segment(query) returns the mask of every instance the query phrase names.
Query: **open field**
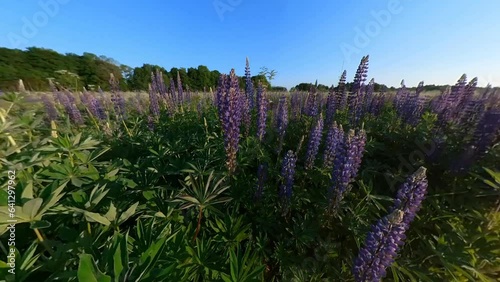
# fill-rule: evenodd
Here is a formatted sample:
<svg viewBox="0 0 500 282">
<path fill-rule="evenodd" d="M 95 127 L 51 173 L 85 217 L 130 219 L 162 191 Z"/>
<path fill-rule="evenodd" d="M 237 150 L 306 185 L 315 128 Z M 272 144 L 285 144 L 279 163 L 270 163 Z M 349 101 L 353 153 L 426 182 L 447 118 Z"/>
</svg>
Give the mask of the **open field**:
<svg viewBox="0 0 500 282">
<path fill-rule="evenodd" d="M 499 156 L 500 94 L 487 90 L 476 91 L 475 81 L 463 77 L 446 93 L 423 93 L 418 89 L 410 91 L 403 88 L 390 95 L 374 94 L 372 81 L 354 80 L 352 89 L 345 89 L 345 76 L 331 93 L 268 93 L 248 77 L 245 89 L 239 89 L 236 74 L 221 75 L 218 88 L 212 93 L 190 93 L 183 88 L 167 87 L 153 74 L 150 93 L 121 93 L 116 82 L 110 92 L 3 93 L 0 97 L 0 177 L 2 188 L 0 192 L 0 280 L 19 281 L 377 281 L 492 281 L 500 280 L 500 178 Z M 368 70 L 360 65 L 358 78 Z"/>
</svg>

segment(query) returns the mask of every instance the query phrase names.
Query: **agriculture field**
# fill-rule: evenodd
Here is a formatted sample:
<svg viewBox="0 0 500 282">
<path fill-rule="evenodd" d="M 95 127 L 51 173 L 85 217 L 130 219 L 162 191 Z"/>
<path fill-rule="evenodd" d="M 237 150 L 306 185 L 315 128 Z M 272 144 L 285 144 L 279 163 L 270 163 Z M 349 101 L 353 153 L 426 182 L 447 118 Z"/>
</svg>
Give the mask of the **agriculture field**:
<svg viewBox="0 0 500 282">
<path fill-rule="evenodd" d="M 367 81 L 368 57 L 363 57 L 350 87 L 346 87 L 346 72 L 330 92 L 319 92 L 314 86 L 307 92 L 270 92 L 260 83 L 253 83 L 247 61 L 244 89 L 240 88 L 235 71 L 220 75 L 218 87 L 211 92 L 189 91 L 180 80 L 165 85 L 159 71 L 152 74 L 149 93 L 121 93 L 118 81 L 111 75 L 109 92 L 90 91 L 74 92 L 53 86 L 53 92 L 5 92 L 0 95 L 0 160 L 2 189 L 0 193 L 0 280 L 19 281 L 381 281 L 500 281 L 500 169 L 499 164 L 500 94 L 489 88 L 477 90 L 477 80 L 463 76 L 452 86 L 441 92 L 423 93 L 423 83 L 413 91 L 403 86 L 393 93 L 374 92 L 374 80 Z"/>
</svg>

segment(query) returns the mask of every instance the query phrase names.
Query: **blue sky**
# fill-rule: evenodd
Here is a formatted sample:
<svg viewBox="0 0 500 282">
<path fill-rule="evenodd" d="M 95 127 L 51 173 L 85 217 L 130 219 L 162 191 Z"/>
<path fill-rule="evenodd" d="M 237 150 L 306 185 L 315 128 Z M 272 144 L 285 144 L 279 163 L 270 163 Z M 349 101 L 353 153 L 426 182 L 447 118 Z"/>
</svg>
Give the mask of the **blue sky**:
<svg viewBox="0 0 500 282">
<path fill-rule="evenodd" d="M 363 55 L 370 54 L 369 78 L 374 77 L 377 82 L 397 86 L 403 78 L 410 87 L 422 80 L 427 84 L 452 84 L 465 72 L 470 78 L 477 76 L 482 87 L 488 82 L 500 87 L 500 0 L 467 1 L 463 0 L 395 0 L 319 1 L 277 0 L 273 1 L 255 0 L 184 0 L 156 1 L 38 0 L 34 1 L 2 0 L 0 4 L 0 46 L 23 49 L 30 46 L 49 48 L 62 53 L 78 53 L 89 52 L 114 58 L 121 63 L 134 67 L 147 63 L 160 65 L 168 69 L 172 67 L 196 67 L 201 64 L 226 73 L 233 67 L 240 76 L 244 71 L 245 57 L 249 57 L 253 75 L 264 65 L 279 72 L 272 84 L 290 87 L 302 82 L 317 82 L 328 85 L 336 84 L 343 68 L 347 70 L 348 80 L 352 80 L 358 63 Z"/>
</svg>

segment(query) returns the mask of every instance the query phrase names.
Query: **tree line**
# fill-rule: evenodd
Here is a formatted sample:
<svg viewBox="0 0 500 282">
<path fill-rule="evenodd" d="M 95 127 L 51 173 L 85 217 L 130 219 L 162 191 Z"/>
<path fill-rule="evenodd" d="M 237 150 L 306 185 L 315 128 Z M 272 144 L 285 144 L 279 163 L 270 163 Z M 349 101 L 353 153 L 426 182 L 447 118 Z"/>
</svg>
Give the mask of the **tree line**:
<svg viewBox="0 0 500 282">
<path fill-rule="evenodd" d="M 164 81 L 168 86 L 172 79 L 176 81 L 178 75 L 182 82 L 183 87 L 192 91 L 204 91 L 215 90 L 221 73 L 217 70 L 211 70 L 201 64 L 196 68 L 179 68 L 173 67 L 169 70 L 157 65 L 144 64 L 140 67 L 133 68 L 122 64 L 111 58 L 86 52 L 81 55 L 71 53 L 61 54 L 53 50 L 35 47 L 30 47 L 25 50 L 0 48 L 0 90 L 7 91 L 17 90 L 19 78 L 23 80 L 25 88 L 32 91 L 50 91 L 49 80 L 62 87 L 72 90 L 82 91 L 83 87 L 90 90 L 95 90 L 99 87 L 105 91 L 109 90 L 109 80 L 111 72 L 120 82 L 120 87 L 122 91 L 148 90 L 148 86 L 151 80 L 151 72 L 161 71 Z M 271 84 L 264 73 L 251 77 L 255 84 L 261 82 L 270 88 Z M 240 77 L 240 86 L 244 88 L 244 77 Z"/>
</svg>

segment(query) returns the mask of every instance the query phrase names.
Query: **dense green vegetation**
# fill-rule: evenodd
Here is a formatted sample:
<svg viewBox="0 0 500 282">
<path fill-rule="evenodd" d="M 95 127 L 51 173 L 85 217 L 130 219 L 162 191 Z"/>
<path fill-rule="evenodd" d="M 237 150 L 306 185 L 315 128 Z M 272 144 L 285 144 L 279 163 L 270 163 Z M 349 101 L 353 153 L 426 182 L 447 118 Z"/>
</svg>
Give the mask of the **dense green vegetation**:
<svg viewBox="0 0 500 282">
<path fill-rule="evenodd" d="M 382 257 L 394 257 L 395 262 L 389 261 L 385 281 L 493 281 L 500 279 L 500 183 L 498 123 L 500 100 L 491 90 L 480 97 L 473 96 L 476 79 L 467 82 L 465 76 L 431 102 L 418 96 L 422 88 L 410 93 L 403 85 L 394 98 L 373 92 L 373 82 L 365 84 L 368 57 L 364 57 L 351 88 L 347 91 L 342 81 L 326 97 L 313 87 L 309 93 L 266 93 L 263 87 L 253 86 L 248 73 L 244 90 L 239 88 L 234 72 L 220 78 L 215 97 L 208 93 L 192 94 L 177 88 L 168 89 L 157 75 L 149 81 L 153 86 L 147 99 L 139 95 L 125 100 L 113 79 L 110 93 L 84 92 L 79 94 L 64 90 L 41 96 L 28 93 L 4 93 L 0 98 L 0 184 L 0 280 L 17 281 L 371 281 L 355 273 L 361 249 L 379 242 Z M 389 223 L 378 235 L 398 227 L 407 228 L 400 250 L 383 249 L 392 237 L 375 242 L 365 240 L 380 218 Z M 411 202 L 420 196 L 402 188 L 418 185 L 425 193 L 422 204 L 390 211 L 402 198 Z M 326 165 L 323 157 L 337 143 L 332 164 Z M 13 231 L 7 223 L 15 219 L 15 246 L 8 243 Z M 331 197 L 341 190 L 345 188 L 343 197 L 334 205 Z M 339 181 L 339 177 L 355 168 L 348 182 Z M 335 131 L 345 137 L 336 141 L 326 136 Z M 416 170 L 426 179 L 418 183 L 411 176 Z M 15 253 L 15 267 L 11 268 L 9 256 Z M 417 216 L 405 224 L 409 214 Z"/>
<path fill-rule="evenodd" d="M 100 56 L 90 53 L 80 55 L 69 53 L 63 55 L 49 49 L 30 47 L 24 50 L 0 48 L 0 90 L 7 91 L 18 91 L 18 80 L 22 79 L 27 90 L 38 91 L 46 91 L 50 90 L 48 79 L 52 79 L 63 87 L 72 90 L 84 88 L 97 90 L 99 86 L 104 90 L 109 90 L 109 74 L 113 73 L 120 82 L 120 88 L 125 91 L 140 90 L 147 91 L 151 78 L 151 73 L 158 70 L 163 73 L 164 81 L 169 84 L 171 78 L 176 82 L 178 73 L 185 87 L 193 91 L 207 91 L 216 87 L 221 72 L 214 70 L 210 70 L 205 66 L 200 65 L 196 68 L 179 68 L 173 67 L 168 71 L 161 66 L 146 64 L 140 67 L 133 68 L 119 63 L 112 59 L 105 56 Z M 265 74 L 252 77 L 255 83 L 261 81 L 271 86 Z M 242 79 L 241 85 L 245 84 Z"/>
</svg>

